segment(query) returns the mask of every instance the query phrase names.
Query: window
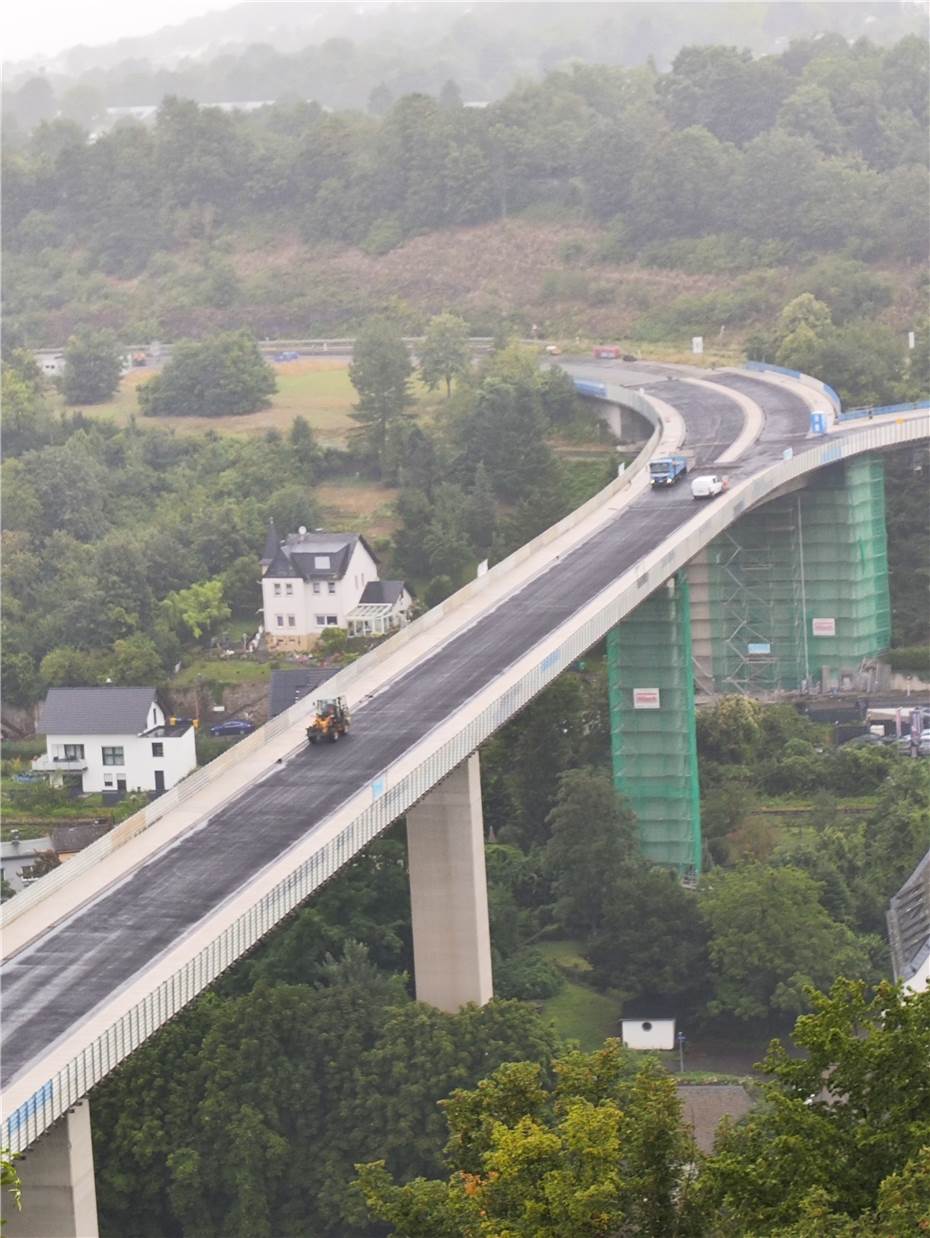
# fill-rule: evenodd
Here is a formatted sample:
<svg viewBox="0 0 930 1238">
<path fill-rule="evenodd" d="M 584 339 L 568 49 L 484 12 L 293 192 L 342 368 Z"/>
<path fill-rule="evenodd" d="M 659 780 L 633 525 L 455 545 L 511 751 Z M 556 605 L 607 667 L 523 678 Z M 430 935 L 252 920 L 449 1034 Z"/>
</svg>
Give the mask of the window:
<svg viewBox="0 0 930 1238">
<path fill-rule="evenodd" d="M 82 760 L 85 755 L 84 744 L 64 744 L 64 760 Z"/>
<path fill-rule="evenodd" d="M 296 620 L 294 615 L 287 615 L 287 621 L 288 627 L 293 628 L 296 626 Z"/>
<path fill-rule="evenodd" d="M 338 626 L 338 617 L 334 615 L 328 615 L 326 618 L 326 626 Z"/>
<path fill-rule="evenodd" d="M 281 585 L 279 582 L 275 582 L 273 586 L 273 592 L 274 596 L 281 596 Z"/>
<path fill-rule="evenodd" d="M 320 627 L 326 626 L 326 617 L 320 614 L 314 615 L 315 626 Z"/>
<path fill-rule="evenodd" d="M 330 555 L 316 555 L 314 558 L 314 567 L 318 570 L 329 570 L 331 565 Z"/>
<path fill-rule="evenodd" d="M 112 789 L 114 785 L 114 779 L 113 775 L 109 774 L 105 774 L 103 779 L 104 787 Z"/>
<path fill-rule="evenodd" d="M 320 594 L 321 590 L 321 586 L 319 581 L 314 581 L 312 584 L 312 589 L 314 594 Z"/>
<path fill-rule="evenodd" d="M 285 584 L 285 593 L 288 597 L 293 595 L 293 583 L 289 582 Z"/>
<path fill-rule="evenodd" d="M 278 614 L 275 618 L 276 622 L 276 626 L 280 627 L 284 627 L 284 619 L 283 615 Z"/>
<path fill-rule="evenodd" d="M 105 766 L 120 766 L 124 765 L 124 748 L 121 746 L 115 746 L 111 747 L 103 746 L 101 750 L 102 754 L 102 764 Z"/>
<path fill-rule="evenodd" d="M 164 746 L 162 742 L 152 742 L 152 757 L 159 758 L 164 756 Z"/>
<path fill-rule="evenodd" d="M 331 595 L 335 595 L 336 591 L 336 586 L 335 582 L 331 581 L 328 584 L 328 593 Z"/>
</svg>

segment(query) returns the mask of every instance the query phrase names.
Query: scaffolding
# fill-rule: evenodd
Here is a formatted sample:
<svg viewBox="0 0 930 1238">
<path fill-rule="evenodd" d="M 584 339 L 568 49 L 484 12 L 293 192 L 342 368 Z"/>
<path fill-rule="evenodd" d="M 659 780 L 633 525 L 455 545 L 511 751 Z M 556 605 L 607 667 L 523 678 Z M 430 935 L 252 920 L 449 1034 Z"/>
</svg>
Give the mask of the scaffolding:
<svg viewBox="0 0 930 1238">
<path fill-rule="evenodd" d="M 890 645 L 891 624 L 885 516 L 884 465 L 880 458 L 870 455 L 824 471 L 801 496 L 804 565 L 806 633 L 809 649 L 810 674 L 822 681 L 823 686 L 852 687 L 854 675 L 863 661 L 874 656 Z"/>
<path fill-rule="evenodd" d="M 642 853 L 651 861 L 674 868 L 683 880 L 692 881 L 701 871 L 701 842 L 688 581 L 681 572 L 655 592 L 607 635 L 607 656 L 614 784 L 629 800 L 636 815 Z"/>
<path fill-rule="evenodd" d="M 696 612 L 702 616 L 702 637 L 696 641 L 699 680 L 703 690 L 758 695 L 803 689 L 819 679 L 825 686 L 850 684 L 862 661 L 881 651 L 891 640 L 885 532 L 883 466 L 879 458 L 869 457 L 822 471 L 808 489 L 771 501 L 715 538 L 687 571 L 693 582 Z"/>
</svg>

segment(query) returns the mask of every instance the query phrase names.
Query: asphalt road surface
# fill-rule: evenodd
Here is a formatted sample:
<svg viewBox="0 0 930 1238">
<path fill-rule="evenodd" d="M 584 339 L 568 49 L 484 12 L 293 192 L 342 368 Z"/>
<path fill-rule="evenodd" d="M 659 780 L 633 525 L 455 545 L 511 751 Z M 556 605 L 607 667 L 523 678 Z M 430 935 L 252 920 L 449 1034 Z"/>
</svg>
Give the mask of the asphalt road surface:
<svg viewBox="0 0 930 1238">
<path fill-rule="evenodd" d="M 311 832 L 331 812 L 567 618 L 695 513 L 687 479 L 667 491 L 645 493 L 605 528 L 354 712 L 352 734 L 338 745 L 302 750 L 221 810 L 18 953 L 0 971 L 3 990 L 2 1063 L 7 1084 L 259 872 Z M 687 449 L 698 466 L 708 466 L 740 434 L 743 414 L 726 389 L 734 388 L 756 399 L 767 415 L 762 437 L 732 471 L 744 476 L 781 455 L 785 445 L 807 434 L 809 413 L 802 400 L 770 384 L 740 376 L 714 376 L 721 393 L 656 375 L 662 368 L 651 366 L 642 376 L 646 390 L 682 410 L 688 425 Z M 571 367 L 573 373 L 609 383 L 616 381 L 609 364 Z"/>
</svg>

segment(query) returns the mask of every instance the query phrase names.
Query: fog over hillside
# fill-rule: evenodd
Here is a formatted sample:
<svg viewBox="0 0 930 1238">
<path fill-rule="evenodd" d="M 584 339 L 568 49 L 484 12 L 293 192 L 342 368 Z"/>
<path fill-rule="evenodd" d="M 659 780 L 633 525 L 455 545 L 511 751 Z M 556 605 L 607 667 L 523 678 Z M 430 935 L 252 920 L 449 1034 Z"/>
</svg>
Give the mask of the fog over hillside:
<svg viewBox="0 0 930 1238">
<path fill-rule="evenodd" d="M 501 97 L 520 79 L 533 78 L 573 60 L 633 66 L 652 58 L 660 69 L 666 68 L 683 45 L 721 43 L 746 47 L 759 54 L 783 51 L 791 39 L 829 33 L 886 44 L 910 33 L 926 33 L 926 13 L 923 4 L 872 0 L 860 3 L 686 3 L 401 4 L 247 3 L 204 14 L 139 37 L 124 38 L 99 46 L 78 46 L 46 59 L 4 65 L 6 117 L 27 128 L 59 110 L 69 116 L 69 92 L 79 91 L 82 114 L 105 107 L 155 105 L 167 94 L 178 94 L 204 102 L 239 102 L 285 98 L 313 99 L 329 107 L 366 107 L 372 91 L 382 87 L 394 98 L 413 91 L 436 93 L 452 78 L 466 99 L 487 100 Z M 18 106 L 25 89 L 27 106 L 36 94 L 45 94 L 44 107 Z"/>
</svg>

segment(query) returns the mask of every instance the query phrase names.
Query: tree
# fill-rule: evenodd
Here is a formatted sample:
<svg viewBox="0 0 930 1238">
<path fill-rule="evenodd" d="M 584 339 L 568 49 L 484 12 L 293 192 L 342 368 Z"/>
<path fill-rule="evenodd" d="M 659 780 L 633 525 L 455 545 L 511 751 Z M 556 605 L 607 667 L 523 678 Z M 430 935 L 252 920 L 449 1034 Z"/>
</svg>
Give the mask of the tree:
<svg viewBox="0 0 930 1238">
<path fill-rule="evenodd" d="M 383 464 L 389 429 L 411 417 L 407 410 L 412 402 L 410 380 L 413 370 L 407 348 L 396 327 L 388 319 L 376 318 L 368 322 L 356 339 L 348 375 L 360 397 L 351 416 L 358 426 L 352 433 L 354 440 L 364 446 L 380 469 Z"/>
<path fill-rule="evenodd" d="M 65 647 L 52 649 L 41 661 L 39 671 L 42 682 L 49 687 L 59 687 L 82 686 L 100 683 L 103 677 L 102 655 L 91 655 L 87 650 Z"/>
<path fill-rule="evenodd" d="M 420 369 L 422 380 L 431 391 L 443 380 L 446 385 L 448 399 L 451 395 L 452 379 L 466 372 L 469 362 L 468 326 L 464 320 L 450 313 L 445 313 L 432 318 L 428 324 L 425 338 L 420 348 Z"/>
<path fill-rule="evenodd" d="M 126 685 L 148 686 L 160 684 L 165 678 L 164 666 L 158 648 L 150 638 L 142 633 L 137 633 L 129 637 L 113 642 L 113 658 L 109 665 L 110 676 L 115 683 Z"/>
<path fill-rule="evenodd" d="M 122 370 L 122 361 L 117 340 L 113 332 L 106 330 L 95 331 L 84 330 L 71 337 L 65 351 L 65 365 L 62 382 L 62 390 L 65 401 L 70 404 L 97 404 L 110 400 L 118 389 Z"/>
<path fill-rule="evenodd" d="M 633 1074 L 617 1041 L 607 1041 L 601 1051 L 588 1055 L 575 1053 L 551 1063 L 555 1086 L 545 1083 L 538 1065 L 512 1061 L 482 1081 L 477 1091 L 457 1091 L 443 1105 L 451 1134 L 445 1155 L 453 1174 L 445 1181 L 418 1179 L 399 1187 L 383 1161 L 358 1166 L 359 1182 L 372 1215 L 408 1238 L 473 1238 L 501 1234 L 539 1238 L 602 1238 L 607 1234 L 632 1233 L 673 1235 L 691 1232 L 687 1162 L 692 1153 L 682 1125 L 673 1079 L 653 1064 Z"/>
<path fill-rule="evenodd" d="M 219 334 L 201 343 L 182 341 L 174 348 L 171 358 L 160 373 L 138 388 L 139 404 L 144 416 L 196 416 L 217 417 L 252 413 L 268 405 L 268 397 L 278 389 L 274 369 L 264 361 L 254 336 L 243 330 Z"/>
<path fill-rule="evenodd" d="M 598 931 L 603 925 L 608 903 L 614 892 L 616 881 L 633 858 L 635 819 L 632 812 L 615 790 L 609 774 L 582 769 L 568 771 L 561 776 L 556 803 L 548 818 L 550 838 L 546 848 L 546 861 L 556 899 L 556 916 L 569 933 L 580 932 L 587 934 Z"/>
<path fill-rule="evenodd" d="M 697 1196 L 711 1229 L 724 1220 L 727 1232 L 805 1236 L 841 1234 L 856 1238 L 919 1232 L 925 1228 L 930 1195 L 926 1149 L 930 1143 L 930 1075 L 924 1067 L 930 1053 L 930 993 L 907 994 L 884 982 L 872 993 L 862 981 L 839 979 L 827 993 L 810 993 L 811 1013 L 798 1019 L 793 1034 L 794 1054 L 774 1040 L 763 1064 L 765 1104 L 757 1106 L 741 1124 L 724 1128 L 697 1184 Z M 861 1225 L 841 1228 L 857 1219 Z"/>
<path fill-rule="evenodd" d="M 231 611 L 224 599 L 224 586 L 221 577 L 193 584 L 188 588 L 169 594 L 162 604 L 165 616 L 175 629 L 182 626 L 198 639 L 205 633 L 230 617 Z"/>
<path fill-rule="evenodd" d="M 630 864 L 615 880 L 605 900 L 602 923 L 584 952 L 592 966 L 595 980 L 602 987 L 620 990 L 626 999 L 665 996 L 676 999 L 681 1015 L 706 998 L 707 977 L 706 930 L 695 893 L 682 888 L 674 872 Z"/>
<path fill-rule="evenodd" d="M 234 560 L 222 574 L 224 597 L 233 614 L 254 615 L 261 600 L 260 579 L 260 566 L 254 555 L 243 555 Z"/>
<path fill-rule="evenodd" d="M 757 863 L 729 871 L 714 870 L 702 883 L 699 905 L 708 925 L 715 994 L 709 1010 L 747 1021 L 800 1012 L 805 1008 L 807 987 L 811 985 L 829 985 L 838 975 L 870 976 L 874 971 L 869 955 L 869 942 L 857 937 L 848 927 L 832 920 L 820 901 L 820 887 L 808 874 L 788 867 L 772 868 Z"/>
</svg>

